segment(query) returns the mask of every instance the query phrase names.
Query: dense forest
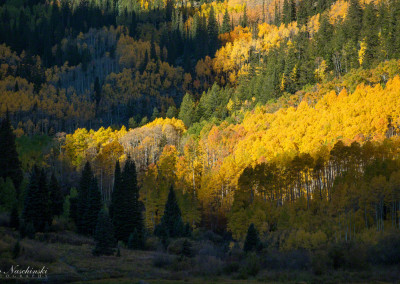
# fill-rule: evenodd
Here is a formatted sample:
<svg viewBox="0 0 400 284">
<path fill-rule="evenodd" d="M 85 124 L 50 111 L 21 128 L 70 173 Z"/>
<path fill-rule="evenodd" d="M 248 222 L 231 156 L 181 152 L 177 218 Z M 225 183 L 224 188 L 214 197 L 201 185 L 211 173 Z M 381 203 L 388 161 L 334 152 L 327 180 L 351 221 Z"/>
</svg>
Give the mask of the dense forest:
<svg viewBox="0 0 400 284">
<path fill-rule="evenodd" d="M 361 1 L 357 0 L 289 0 L 237 2 L 233 1 L 117 0 L 2 0 L 0 4 L 0 234 L 0 271 L 7 271 L 12 264 L 50 265 L 49 281 L 77 281 L 118 278 L 136 280 L 141 278 L 178 280 L 199 277 L 318 282 L 399 281 L 400 256 L 400 0 Z M 123 263 L 129 261 L 137 263 L 148 261 L 145 272 L 130 273 Z M 89 273 L 109 264 L 111 258 L 120 263 L 111 270 Z M 68 270 L 51 273 L 60 264 Z M 98 265 L 91 267 L 84 259 Z"/>
</svg>

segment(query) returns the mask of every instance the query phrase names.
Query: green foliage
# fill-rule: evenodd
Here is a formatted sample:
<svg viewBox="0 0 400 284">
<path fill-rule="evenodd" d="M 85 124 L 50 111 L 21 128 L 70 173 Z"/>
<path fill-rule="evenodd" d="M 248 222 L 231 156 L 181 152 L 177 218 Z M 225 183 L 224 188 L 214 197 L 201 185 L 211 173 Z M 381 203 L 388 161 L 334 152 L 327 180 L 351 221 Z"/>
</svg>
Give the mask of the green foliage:
<svg viewBox="0 0 400 284">
<path fill-rule="evenodd" d="M 164 240 L 170 238 L 175 238 L 187 236 L 186 235 L 184 224 L 182 220 L 181 213 L 175 194 L 173 187 L 171 185 L 169 192 L 168 198 L 165 207 L 164 214 L 159 225 L 156 226 L 154 234 Z"/>
<path fill-rule="evenodd" d="M 64 197 L 57 179 L 54 173 L 53 173 L 51 177 L 49 186 L 50 190 L 50 207 L 52 216 L 60 216 L 63 212 Z"/>
<path fill-rule="evenodd" d="M 116 245 L 116 241 L 114 237 L 114 229 L 110 218 L 107 211 L 103 209 L 99 212 L 98 216 L 95 233 L 94 234 L 94 238 L 96 242 L 96 245 L 93 251 L 93 255 L 97 256 L 104 255 L 110 255 L 114 254 L 114 249 Z"/>
<path fill-rule="evenodd" d="M 17 193 L 14 187 L 13 181 L 8 176 L 4 182 L 4 179 L 0 177 L 0 211 L 3 211 L 10 212 L 14 205 L 17 201 Z"/>
<path fill-rule="evenodd" d="M 35 166 L 31 174 L 28 190 L 25 200 L 23 214 L 22 214 L 25 224 L 33 226 L 35 232 L 43 232 L 51 223 L 52 219 L 50 209 L 49 193 L 48 190 L 46 174 L 44 170 L 40 170 Z"/>
<path fill-rule="evenodd" d="M 23 177 L 21 166 L 16 148 L 15 140 L 15 136 L 12 129 L 8 111 L 7 111 L 6 116 L 2 121 L 0 125 L 0 149 L 2 149 L 2 153 L 0 156 L 0 176 L 5 180 L 8 176 L 12 180 L 16 189 L 18 190 Z"/>
<path fill-rule="evenodd" d="M 253 223 L 249 226 L 244 244 L 243 250 L 246 252 L 253 251 L 255 251 L 259 249 L 260 243 L 258 232 L 255 227 Z"/>
<path fill-rule="evenodd" d="M 76 222 L 78 232 L 82 234 L 91 235 L 95 232 L 96 224 L 99 212 L 102 206 L 102 202 L 100 192 L 98 186 L 97 181 L 92 172 L 89 162 L 87 162 L 84 167 L 81 178 L 79 187 L 78 196 L 76 202 L 77 209 Z M 71 205 L 75 206 L 70 199 Z M 73 212 L 74 209 L 70 210 Z"/>
<path fill-rule="evenodd" d="M 194 116 L 195 106 L 192 96 L 188 93 L 187 92 L 183 98 L 180 108 L 179 115 L 179 119 L 181 119 L 187 127 L 190 127 L 193 121 L 192 121 Z"/>
<path fill-rule="evenodd" d="M 115 174 L 114 187 L 111 204 L 111 213 L 117 240 L 121 240 L 128 244 L 130 235 L 135 232 L 135 248 L 143 247 L 144 241 L 144 226 L 141 209 L 141 204 L 139 200 L 139 190 L 137 185 L 136 166 L 133 160 L 131 160 L 129 156 L 125 164 L 123 172 L 121 173 L 118 161 L 115 168 Z M 140 239 L 141 241 L 136 241 Z"/>
</svg>

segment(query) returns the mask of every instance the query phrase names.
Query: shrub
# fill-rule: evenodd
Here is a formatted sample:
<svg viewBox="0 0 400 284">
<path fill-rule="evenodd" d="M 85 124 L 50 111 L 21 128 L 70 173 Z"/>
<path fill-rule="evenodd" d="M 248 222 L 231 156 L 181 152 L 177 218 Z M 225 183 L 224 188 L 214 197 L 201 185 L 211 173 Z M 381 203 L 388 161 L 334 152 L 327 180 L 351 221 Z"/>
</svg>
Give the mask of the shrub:
<svg viewBox="0 0 400 284">
<path fill-rule="evenodd" d="M 163 268 L 168 266 L 171 265 L 172 261 L 173 261 L 173 257 L 167 254 L 163 253 L 159 253 L 155 254 L 152 261 L 153 265 L 154 266 L 159 268 Z"/>
<path fill-rule="evenodd" d="M 41 243 L 29 241 L 25 241 L 22 245 L 24 248 L 22 253 L 22 257 L 28 260 L 31 260 L 46 263 L 51 263 L 55 262 L 58 258 L 56 252 L 51 249 L 46 245 Z"/>
<path fill-rule="evenodd" d="M 178 238 L 180 239 L 171 240 L 170 244 L 169 244 L 167 249 L 168 253 L 179 255 L 182 254 L 183 246 L 184 242 L 188 239 L 182 238 Z"/>
<path fill-rule="evenodd" d="M 245 260 L 241 263 L 239 271 L 240 278 L 246 279 L 249 276 L 256 276 L 260 270 L 261 269 L 260 260 L 256 253 L 253 252 L 248 255 Z"/>
<path fill-rule="evenodd" d="M 325 251 L 319 251 L 315 253 L 314 253 L 312 257 L 311 264 L 313 273 L 316 275 L 322 275 L 326 273 L 330 266 L 331 268 L 332 266 L 331 260 L 329 257 L 327 252 Z"/>
<path fill-rule="evenodd" d="M 234 273 L 239 271 L 240 266 L 239 262 L 234 261 L 230 262 L 232 261 L 226 263 L 223 269 L 224 273 L 229 274 Z"/>
<path fill-rule="evenodd" d="M 195 259 L 195 264 L 193 269 L 195 273 L 195 274 L 199 275 L 208 276 L 213 276 L 221 274 L 223 270 L 223 264 L 222 260 L 214 256 L 204 255 L 198 255 Z"/>
<path fill-rule="evenodd" d="M 378 264 L 392 265 L 400 263 L 400 236 L 398 232 L 394 231 L 383 237 L 378 241 L 377 245 L 370 250 L 369 255 L 369 259 L 371 263 Z"/>
</svg>

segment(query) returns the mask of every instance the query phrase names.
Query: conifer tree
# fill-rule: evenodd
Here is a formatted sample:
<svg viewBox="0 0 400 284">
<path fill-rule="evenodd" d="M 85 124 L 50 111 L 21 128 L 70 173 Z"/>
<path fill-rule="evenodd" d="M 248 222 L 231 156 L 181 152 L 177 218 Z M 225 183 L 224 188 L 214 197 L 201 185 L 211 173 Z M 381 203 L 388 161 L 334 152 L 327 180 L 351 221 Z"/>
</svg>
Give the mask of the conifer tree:
<svg viewBox="0 0 400 284">
<path fill-rule="evenodd" d="M 117 159 L 114 172 L 114 182 L 112 194 L 111 199 L 111 203 L 109 207 L 109 214 L 111 219 L 113 220 L 113 208 L 117 206 L 118 206 L 117 201 L 119 196 L 118 195 L 122 185 L 122 180 L 121 169 L 119 161 Z"/>
<path fill-rule="evenodd" d="M 141 209 L 141 204 L 139 200 L 139 192 L 137 184 L 136 167 L 134 161 L 129 157 L 125 164 L 121 177 L 121 179 L 117 178 L 112 198 L 113 222 L 115 230 L 115 235 L 117 239 L 128 243 L 130 234 L 136 231 L 143 238 L 144 230 L 144 226 Z"/>
<path fill-rule="evenodd" d="M 168 198 L 165 207 L 164 214 L 161 220 L 161 223 L 157 226 L 155 230 L 155 234 L 162 238 L 173 238 L 185 236 L 185 230 L 181 215 L 181 211 L 179 207 L 173 187 L 171 185 L 169 192 Z"/>
<path fill-rule="evenodd" d="M 114 228 L 108 213 L 104 208 L 98 214 L 94 236 L 95 242 L 96 240 L 96 245 L 93 251 L 93 255 L 99 256 L 100 255 L 111 255 L 115 252 L 116 241 L 114 237 Z"/>
<path fill-rule="evenodd" d="M 258 249 L 260 244 L 258 233 L 253 223 L 251 223 L 248 229 L 243 249 L 245 252 L 254 251 Z"/>
<path fill-rule="evenodd" d="M 191 126 L 193 118 L 195 111 L 195 105 L 192 97 L 191 94 L 188 93 L 187 92 L 183 98 L 180 108 L 179 116 L 179 120 L 180 118 L 188 128 Z"/>
<path fill-rule="evenodd" d="M 218 24 L 213 6 L 211 6 L 211 8 L 209 16 L 207 25 L 208 39 L 209 55 L 213 57 L 215 53 L 218 48 L 218 39 L 219 29 Z"/>
<path fill-rule="evenodd" d="M 97 180 L 93 175 L 89 161 L 85 165 L 83 170 L 79 188 L 77 204 L 77 228 L 79 233 L 88 235 L 92 235 L 95 230 L 97 219 L 98 214 L 102 206 L 101 195 L 98 187 Z"/>
<path fill-rule="evenodd" d="M 44 231 L 51 222 L 51 217 L 49 207 L 49 195 L 46 182 L 46 176 L 44 171 L 40 171 L 35 165 L 31 174 L 28 190 L 24 204 L 23 217 L 25 225 L 32 224 L 35 232 Z"/>
<path fill-rule="evenodd" d="M 2 121 L 0 127 L 0 148 L 2 152 L 0 156 L 0 175 L 5 181 L 7 177 L 10 177 L 14 184 L 18 194 L 19 190 L 19 187 L 23 178 L 23 175 L 20 162 L 19 160 L 15 142 L 15 136 L 12 129 L 8 111 L 7 111 L 6 116 Z"/>
<path fill-rule="evenodd" d="M 223 33 L 227 33 L 231 31 L 230 17 L 227 9 L 226 8 L 224 15 L 222 25 L 221 32 Z"/>
<path fill-rule="evenodd" d="M 350 0 L 350 4 L 348 10 L 348 11 L 345 22 L 346 32 L 347 36 L 355 43 L 357 42 L 362 28 L 363 13 L 359 0 Z"/>
<path fill-rule="evenodd" d="M 98 215 L 102 207 L 101 193 L 98 187 L 97 179 L 93 176 L 89 192 L 88 199 L 88 210 L 86 214 L 87 215 L 83 217 L 86 219 L 87 227 L 87 234 L 92 235 L 95 233 L 96 226 Z"/>
<path fill-rule="evenodd" d="M 14 205 L 11 211 L 10 216 L 10 224 L 9 224 L 11 228 L 13 228 L 18 229 L 20 224 L 19 219 L 18 207 L 17 203 L 14 203 Z"/>
<path fill-rule="evenodd" d="M 61 189 L 61 188 L 54 173 L 52 173 L 49 186 L 50 190 L 50 203 L 51 215 L 54 216 L 59 216 L 63 213 L 63 209 L 64 199 Z"/>
</svg>

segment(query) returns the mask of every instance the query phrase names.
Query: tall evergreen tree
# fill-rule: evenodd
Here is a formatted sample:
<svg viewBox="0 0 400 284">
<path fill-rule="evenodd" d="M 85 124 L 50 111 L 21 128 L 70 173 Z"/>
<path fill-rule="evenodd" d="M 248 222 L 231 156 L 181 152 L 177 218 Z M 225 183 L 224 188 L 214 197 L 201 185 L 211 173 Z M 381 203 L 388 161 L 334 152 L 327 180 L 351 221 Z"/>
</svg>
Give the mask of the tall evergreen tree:
<svg viewBox="0 0 400 284">
<path fill-rule="evenodd" d="M 181 119 L 188 128 L 190 127 L 193 121 L 193 117 L 195 112 L 195 107 L 193 99 L 191 95 L 192 94 L 186 93 L 184 97 L 183 98 L 180 108 L 179 115 L 179 119 Z"/>
<path fill-rule="evenodd" d="M 31 174 L 29 185 L 24 204 L 24 208 L 22 216 L 24 221 L 25 225 L 31 224 L 35 231 L 44 231 L 51 222 L 51 217 L 49 207 L 49 195 L 46 182 L 46 176 L 44 170 L 40 171 L 35 165 Z"/>
<path fill-rule="evenodd" d="M 61 188 L 54 173 L 52 173 L 49 186 L 50 190 L 50 207 L 52 216 L 60 216 L 63 212 L 64 197 L 62 193 Z"/>
<path fill-rule="evenodd" d="M 258 250 L 260 243 L 258 233 L 253 223 L 251 223 L 248 229 L 243 249 L 246 252 Z"/>
<path fill-rule="evenodd" d="M 108 213 L 105 209 L 99 211 L 95 229 L 94 238 L 96 242 L 96 245 L 93 251 L 93 255 L 99 256 L 100 255 L 112 255 L 116 246 L 116 240 L 114 236 L 114 228 Z"/>
<path fill-rule="evenodd" d="M 89 209 L 89 193 L 91 185 L 93 181 L 93 175 L 91 167 L 89 162 L 86 163 L 83 169 L 81 179 L 79 183 L 78 193 L 77 208 L 77 221 L 76 225 L 78 232 L 82 234 L 86 234 L 88 229 L 86 219 L 86 215 Z"/>
<path fill-rule="evenodd" d="M 231 31 L 230 17 L 227 9 L 226 9 L 224 14 L 223 19 L 221 31 L 221 33 L 227 33 Z"/>
<path fill-rule="evenodd" d="M 121 240 L 128 244 L 130 234 L 136 230 L 142 237 L 144 233 L 144 226 L 141 209 L 141 204 L 139 200 L 139 192 L 137 184 L 136 166 L 133 160 L 129 156 L 126 162 L 120 179 L 116 179 L 117 183 L 114 186 L 114 190 L 112 198 L 112 214 L 115 233 L 117 240 Z"/>
<path fill-rule="evenodd" d="M 2 152 L 0 156 L 0 177 L 2 177 L 5 181 L 7 177 L 11 178 L 18 193 L 19 193 L 19 189 L 23 176 L 21 166 L 16 148 L 15 140 L 15 136 L 12 129 L 8 111 L 7 110 L 6 116 L 2 121 L 0 127 L 0 148 Z"/>
<path fill-rule="evenodd" d="M 359 2 L 359 0 L 350 0 L 350 3 L 345 21 L 346 34 L 355 44 L 358 41 L 363 22 L 363 11 Z"/>
<path fill-rule="evenodd" d="M 165 207 L 164 214 L 161 220 L 161 223 L 157 226 L 155 230 L 155 234 L 162 238 L 173 238 L 185 236 L 185 230 L 181 215 L 181 211 L 179 207 L 173 187 L 171 185 L 169 192 L 168 198 Z"/>
<path fill-rule="evenodd" d="M 101 194 L 98 185 L 96 177 L 92 177 L 92 179 L 89 191 L 88 198 L 88 210 L 85 216 L 83 217 L 86 219 L 87 229 L 86 227 L 87 234 L 92 235 L 95 233 L 98 215 L 102 207 L 102 205 Z"/>
<path fill-rule="evenodd" d="M 208 35 L 208 39 L 209 55 L 213 57 L 215 53 L 218 48 L 218 36 L 219 32 L 218 21 L 217 23 L 215 12 L 213 7 L 211 7 L 211 8 L 208 20 L 207 29 Z"/>
<path fill-rule="evenodd" d="M 122 184 L 122 177 L 120 164 L 118 160 L 116 162 L 114 173 L 114 182 L 112 194 L 111 198 L 111 202 L 109 208 L 109 214 L 111 219 L 113 220 L 113 209 L 118 206 L 118 203 L 117 203 Z"/>
</svg>

